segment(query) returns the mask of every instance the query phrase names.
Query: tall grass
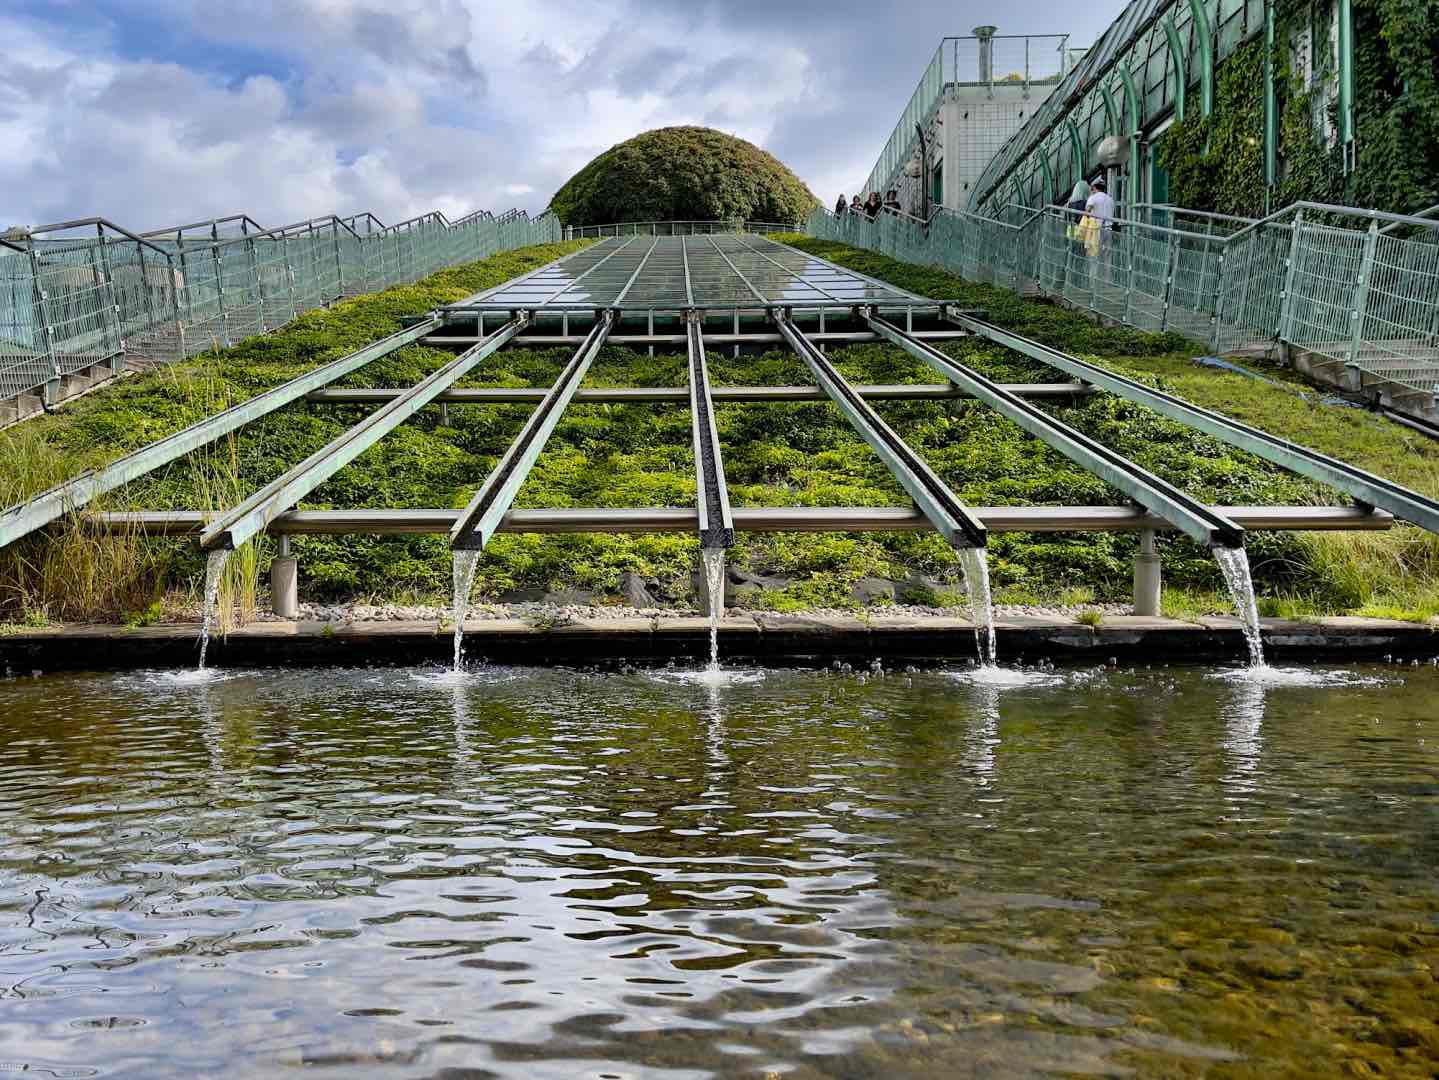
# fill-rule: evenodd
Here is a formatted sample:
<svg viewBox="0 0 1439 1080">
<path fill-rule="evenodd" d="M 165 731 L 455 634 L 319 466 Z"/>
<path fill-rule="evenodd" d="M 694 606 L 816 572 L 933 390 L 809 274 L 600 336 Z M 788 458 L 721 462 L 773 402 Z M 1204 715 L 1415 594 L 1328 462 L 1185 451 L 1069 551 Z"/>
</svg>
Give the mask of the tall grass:
<svg viewBox="0 0 1439 1080">
<path fill-rule="evenodd" d="M 94 513 L 143 509 L 124 488 L 92 500 L 81 512 L 65 516 L 45 530 L 0 550 L 0 618 L 36 623 L 52 621 L 132 620 L 162 599 L 178 546 L 174 541 L 148 537 L 138 525 L 97 528 Z M 100 453 L 71 451 L 48 440 L 41 425 L 21 425 L 0 434 L 0 459 L 7 467 L 0 475 L 0 507 L 14 504 L 103 462 Z M 214 445 L 199 449 L 183 461 L 199 505 L 210 508 L 230 507 L 248 495 L 240 476 L 238 445 L 233 433 Z M 229 559 L 222 579 L 220 629 L 224 632 L 254 618 L 258 607 L 260 574 L 267 555 L 264 541 L 244 545 Z M 180 375 L 198 416 L 220 411 L 231 403 L 222 382 L 206 369 Z M 200 598 L 204 582 L 190 582 L 191 600 Z"/>
</svg>

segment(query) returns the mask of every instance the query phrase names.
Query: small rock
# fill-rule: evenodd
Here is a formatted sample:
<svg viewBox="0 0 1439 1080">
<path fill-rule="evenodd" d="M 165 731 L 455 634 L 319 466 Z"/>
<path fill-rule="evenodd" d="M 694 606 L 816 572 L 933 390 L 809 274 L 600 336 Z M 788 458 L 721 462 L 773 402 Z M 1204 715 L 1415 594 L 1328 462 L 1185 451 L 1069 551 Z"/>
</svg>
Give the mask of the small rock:
<svg viewBox="0 0 1439 1080">
<path fill-rule="evenodd" d="M 637 574 L 633 572 L 626 572 L 621 575 L 619 587 L 626 606 L 636 609 L 652 608 L 656 603 L 655 599 L 648 590 L 643 579 Z"/>
</svg>

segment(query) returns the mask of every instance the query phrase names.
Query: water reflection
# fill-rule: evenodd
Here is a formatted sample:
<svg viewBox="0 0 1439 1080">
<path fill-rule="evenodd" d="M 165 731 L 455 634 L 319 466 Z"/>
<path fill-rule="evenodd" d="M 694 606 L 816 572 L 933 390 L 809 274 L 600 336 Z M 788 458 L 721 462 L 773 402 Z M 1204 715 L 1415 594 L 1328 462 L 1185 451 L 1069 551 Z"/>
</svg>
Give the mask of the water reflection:
<svg viewBox="0 0 1439 1080">
<path fill-rule="evenodd" d="M 1256 1074 L 1322 1072 L 1354 1046 L 1353 973 L 1372 970 L 1413 1016 L 1425 1014 L 1437 862 L 1422 806 L 1439 775 L 1439 755 L 1422 733 L 1439 682 L 1426 670 L 1404 684 L 1268 689 L 1193 673 L 1062 673 L 1017 688 L 944 676 L 769 672 L 762 683 L 707 687 L 630 674 L 470 669 L 459 679 L 420 672 L 259 672 L 193 687 L 142 677 L 81 676 L 0 685 L 8 737 L 0 747 L 0 1065 L 153 1076 L 272 1075 L 292 1065 L 339 1065 L 346 1075 L 653 1076 L 906 1076 L 1185 1073 L 1238 1053 Z M 1225 1010 L 1258 1000 L 1280 1035 Z M 1364 1038 L 1364 1054 L 1397 1052 L 1392 1041 Z M 1227 812 L 1237 790 L 1249 804 L 1243 817 Z M 1356 883 L 1335 908 L 1333 882 Z"/>
</svg>

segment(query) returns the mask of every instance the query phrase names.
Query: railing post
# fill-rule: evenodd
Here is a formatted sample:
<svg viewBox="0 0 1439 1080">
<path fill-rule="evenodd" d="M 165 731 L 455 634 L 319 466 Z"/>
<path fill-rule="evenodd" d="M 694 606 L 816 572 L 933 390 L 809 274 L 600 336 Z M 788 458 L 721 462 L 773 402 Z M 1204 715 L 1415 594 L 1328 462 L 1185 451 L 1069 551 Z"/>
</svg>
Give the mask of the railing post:
<svg viewBox="0 0 1439 1080">
<path fill-rule="evenodd" d="M 244 246 L 247 253 L 252 278 L 254 285 L 257 310 L 257 324 L 259 333 L 263 333 L 267 328 L 265 317 L 264 295 L 257 252 L 255 246 L 255 239 L 247 234 L 244 240 Z"/>
<path fill-rule="evenodd" d="M 1123 229 L 1123 241 L 1125 248 L 1125 277 L 1124 303 L 1122 321 L 1125 325 L 1132 325 L 1132 306 L 1134 290 L 1134 258 L 1133 254 L 1136 236 L 1136 229 L 1132 227 Z"/>
<path fill-rule="evenodd" d="M 1224 246 L 1221 239 L 1216 266 L 1215 280 L 1213 293 L 1214 299 L 1211 320 L 1210 346 L 1211 350 L 1217 352 L 1219 347 L 1219 315 L 1221 307 L 1223 284 L 1225 279 L 1224 268 L 1226 259 Z"/>
<path fill-rule="evenodd" d="M 1297 210 L 1291 228 L 1290 250 L 1286 262 L 1285 284 L 1282 292 L 1278 323 L 1275 329 L 1275 338 L 1282 342 L 1289 342 L 1292 338 L 1293 299 L 1304 210 Z"/>
<path fill-rule="evenodd" d="M 34 307 L 43 345 L 43 355 L 48 371 L 43 390 L 43 400 L 46 406 L 54 405 L 58 401 L 60 386 L 60 376 L 57 357 L 55 352 L 54 331 L 48 308 L 48 295 L 44 286 L 39 261 L 34 249 L 32 240 L 27 246 L 32 278 Z"/>
<path fill-rule="evenodd" d="M 225 297 L 224 278 L 218 240 L 218 227 L 212 223 L 211 252 L 215 275 L 217 296 L 217 305 L 221 330 L 220 339 L 223 346 L 228 348 L 231 344 L 228 326 L 229 314 L 225 304 Z"/>
<path fill-rule="evenodd" d="M 123 318 L 119 295 L 115 287 L 108 243 L 104 241 L 103 233 L 97 230 L 97 245 L 92 250 L 92 267 L 103 295 L 104 288 L 108 287 L 116 330 L 116 335 L 119 351 L 119 358 L 110 362 L 112 376 L 123 370 L 124 362 L 123 356 L 125 347 Z M 98 250 L 98 262 L 96 256 Z"/>
<path fill-rule="evenodd" d="M 1367 311 L 1367 303 L 1376 255 L 1378 235 L 1378 220 L 1373 220 L 1366 234 L 1359 276 L 1350 315 L 1351 321 L 1351 335 L 1346 366 L 1352 369 L 1359 368 L 1359 357 Z"/>
<path fill-rule="evenodd" d="M 1178 250 L 1172 231 L 1167 233 L 1166 270 L 1165 287 L 1163 308 L 1159 330 L 1163 332 L 1167 329 L 1168 319 L 1172 298 L 1173 284 Z"/>
<path fill-rule="evenodd" d="M 338 221 L 331 221 L 331 228 L 334 241 L 334 250 L 337 278 L 337 286 L 335 300 L 345 295 L 344 266 L 341 248 L 341 231 Z"/>
</svg>

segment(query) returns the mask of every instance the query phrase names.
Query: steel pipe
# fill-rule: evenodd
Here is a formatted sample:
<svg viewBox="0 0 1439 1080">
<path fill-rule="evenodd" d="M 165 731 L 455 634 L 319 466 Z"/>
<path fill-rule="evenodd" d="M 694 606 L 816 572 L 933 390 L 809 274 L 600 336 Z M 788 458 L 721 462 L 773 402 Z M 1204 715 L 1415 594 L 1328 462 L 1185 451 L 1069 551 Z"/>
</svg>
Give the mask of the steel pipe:
<svg viewBox="0 0 1439 1080">
<path fill-rule="evenodd" d="M 1047 445 L 1165 519 L 1198 542 L 1208 546 L 1241 547 L 1243 542 L 1243 530 L 1159 477 L 1016 396 L 1009 394 L 992 381 L 914 338 L 881 318 L 867 316 L 867 321 L 879 334 L 975 395 L 981 401 Z"/>
<path fill-rule="evenodd" d="M 1149 407 L 1162 415 L 1299 474 L 1345 492 L 1365 506 L 1379 508 L 1431 532 L 1439 533 L 1439 502 L 1386 479 L 1193 404 L 984 321 L 950 310 L 945 316 L 957 325 L 1127 400 Z"/>
<path fill-rule="evenodd" d="M 551 390 L 530 415 L 525 424 L 495 468 L 455 522 L 450 532 L 451 548 L 458 550 L 482 550 L 506 513 L 604 342 L 613 324 L 615 312 L 611 310 L 598 320 L 586 340 L 560 374 Z"/>
<path fill-rule="evenodd" d="M 703 335 L 698 316 L 694 312 L 687 325 L 688 335 L 687 350 L 693 450 L 696 472 L 696 502 L 701 546 L 708 549 L 730 547 L 734 542 L 734 527 L 721 454 L 719 438 L 714 417 Z"/>
<path fill-rule="evenodd" d="M 524 315 L 510 322 L 481 343 L 463 353 L 341 435 L 241 503 L 206 530 L 200 543 L 205 550 L 234 549 L 263 529 L 269 520 L 293 505 L 412 416 L 488 356 L 499 349 L 524 326 Z"/>
<path fill-rule="evenodd" d="M 699 514 L 695 508 L 564 508 L 511 510 L 502 516 L 497 531 L 527 533 L 586 533 L 696 532 Z M 766 507 L 731 509 L 737 532 L 863 532 L 922 531 L 934 528 L 924 514 L 914 507 Z M 413 509 L 289 510 L 271 521 L 266 530 L 275 535 L 447 534 L 459 519 L 462 511 L 444 508 Z M 1127 506 L 997 507 L 976 506 L 967 509 L 992 532 L 1128 532 L 1172 530 L 1172 525 L 1140 508 Z M 1250 531 L 1381 531 L 1391 528 L 1395 518 L 1382 511 L 1367 511 L 1358 507 L 1277 506 L 1217 506 L 1212 508 Z M 197 535 L 215 511 L 114 511 L 85 514 L 84 523 L 99 531 L 137 531 L 153 537 Z"/>
<path fill-rule="evenodd" d="M 787 313 L 780 313 L 777 324 L 791 346 L 809 368 L 819 384 L 856 431 L 884 462 L 896 480 L 948 542 L 957 547 L 983 547 L 986 543 L 985 528 L 966 509 L 957 497 L 914 451 L 857 395 L 827 358 L 795 328 Z"/>
<path fill-rule="evenodd" d="M 80 475 L 0 513 L 0 548 L 80 507 L 97 496 L 117 488 L 286 405 L 422 337 L 440 324 L 433 316 L 247 400 L 133 452 L 104 467 Z"/>
</svg>

